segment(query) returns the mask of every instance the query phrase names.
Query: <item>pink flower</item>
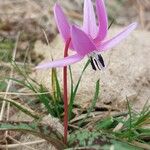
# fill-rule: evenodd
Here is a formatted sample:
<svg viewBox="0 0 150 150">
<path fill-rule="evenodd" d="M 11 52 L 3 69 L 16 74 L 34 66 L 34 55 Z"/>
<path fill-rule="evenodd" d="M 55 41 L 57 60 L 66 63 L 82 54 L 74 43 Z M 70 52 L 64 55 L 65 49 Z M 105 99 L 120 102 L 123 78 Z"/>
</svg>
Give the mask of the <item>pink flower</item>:
<svg viewBox="0 0 150 150">
<path fill-rule="evenodd" d="M 54 9 L 55 18 L 58 28 L 59 31 L 65 43 L 67 42 L 67 40 L 71 38 L 70 46 L 69 47 L 76 52 L 76 54 L 66 57 L 62 59 L 38 65 L 35 69 L 42 69 L 58 67 L 63 67 L 80 61 L 86 56 L 90 57 L 92 66 L 96 71 L 96 68 L 100 69 L 103 67 L 105 67 L 104 62 L 102 57 L 99 53 L 100 53 L 109 49 L 113 47 L 120 42 L 125 38 L 136 28 L 137 24 L 138 23 L 132 23 L 121 32 L 115 36 L 111 39 L 107 40 L 106 39 L 108 28 L 108 24 L 107 13 L 105 7 L 104 0 L 96 0 L 96 14 L 98 18 L 98 25 L 97 27 L 96 20 L 94 10 L 91 0 L 85 0 L 84 3 L 84 14 L 83 27 L 80 28 L 74 25 L 69 24 L 61 8 L 58 4 L 55 4 Z"/>
</svg>

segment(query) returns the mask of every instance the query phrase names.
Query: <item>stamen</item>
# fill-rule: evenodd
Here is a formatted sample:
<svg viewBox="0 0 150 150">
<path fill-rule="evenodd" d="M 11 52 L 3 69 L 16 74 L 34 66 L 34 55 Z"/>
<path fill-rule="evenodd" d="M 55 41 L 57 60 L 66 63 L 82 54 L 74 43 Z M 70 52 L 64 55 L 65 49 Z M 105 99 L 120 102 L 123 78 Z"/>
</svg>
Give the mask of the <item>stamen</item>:
<svg viewBox="0 0 150 150">
<path fill-rule="evenodd" d="M 93 58 L 94 61 L 96 65 L 95 65 L 99 71 L 100 69 L 101 71 L 101 66 L 97 60 L 98 59 Z"/>
<path fill-rule="evenodd" d="M 91 53 L 89 57 L 90 57 L 91 65 L 93 70 L 100 70 L 104 68 L 105 66 L 105 64 L 102 56 L 100 55 L 102 54 L 98 54 L 94 52 L 92 53 Z"/>
<path fill-rule="evenodd" d="M 90 59 L 91 65 L 93 70 L 96 70 L 95 63 L 94 65 L 93 58 L 91 56 Z"/>
<path fill-rule="evenodd" d="M 104 67 L 105 67 L 104 61 L 102 56 L 101 55 L 100 53 L 98 56 L 98 58 L 103 68 Z"/>
</svg>

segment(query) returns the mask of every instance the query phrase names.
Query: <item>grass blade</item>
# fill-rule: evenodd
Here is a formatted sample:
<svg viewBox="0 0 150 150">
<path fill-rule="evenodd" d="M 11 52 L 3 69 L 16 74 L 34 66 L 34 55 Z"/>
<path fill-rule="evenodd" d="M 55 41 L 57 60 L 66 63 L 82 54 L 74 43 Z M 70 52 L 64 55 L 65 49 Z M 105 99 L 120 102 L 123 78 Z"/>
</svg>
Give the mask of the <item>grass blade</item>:
<svg viewBox="0 0 150 150">
<path fill-rule="evenodd" d="M 35 112 L 31 109 L 25 106 L 24 106 L 18 102 L 15 101 L 11 99 L 5 99 L 1 97 L 0 98 L 1 101 L 6 101 L 18 108 L 19 110 L 32 117 L 36 119 L 39 119 L 43 116 L 41 116 Z"/>
<path fill-rule="evenodd" d="M 94 97 L 90 108 L 88 108 L 86 117 L 82 120 L 79 122 L 79 126 L 83 125 L 82 124 L 90 114 L 93 110 L 95 106 L 98 99 L 98 98 L 100 91 L 100 83 L 99 85 L 100 81 L 101 80 L 97 80 L 96 84 Z"/>
<path fill-rule="evenodd" d="M 91 113 L 95 106 L 98 99 L 98 98 L 100 91 L 100 81 L 99 79 L 96 83 L 96 87 L 95 90 L 96 88 L 94 96 L 91 107 L 88 109 L 88 111 L 87 115 L 88 117 L 90 113 Z"/>
<path fill-rule="evenodd" d="M 70 70 L 71 84 L 72 88 L 71 89 L 71 93 L 69 107 L 69 117 L 71 120 L 73 106 L 75 97 L 79 86 L 83 75 L 86 69 L 90 63 L 90 60 L 88 60 L 83 69 L 77 83 L 74 90 L 73 89 L 73 80 L 72 75 L 71 68 L 68 70 Z"/>
<path fill-rule="evenodd" d="M 130 141 L 131 140 L 132 128 L 132 114 L 131 109 L 128 98 L 127 100 L 127 104 L 129 113 L 129 133 L 128 140 Z"/>
<path fill-rule="evenodd" d="M 68 109 L 69 114 L 68 112 L 69 121 L 72 117 L 72 113 L 74 100 L 75 96 L 74 98 L 74 89 L 73 91 L 74 87 L 73 82 L 73 77 L 72 73 L 71 66 L 69 66 L 69 70 L 71 83 L 71 87 L 70 91 L 71 89 L 70 97 L 69 110 Z"/>
</svg>

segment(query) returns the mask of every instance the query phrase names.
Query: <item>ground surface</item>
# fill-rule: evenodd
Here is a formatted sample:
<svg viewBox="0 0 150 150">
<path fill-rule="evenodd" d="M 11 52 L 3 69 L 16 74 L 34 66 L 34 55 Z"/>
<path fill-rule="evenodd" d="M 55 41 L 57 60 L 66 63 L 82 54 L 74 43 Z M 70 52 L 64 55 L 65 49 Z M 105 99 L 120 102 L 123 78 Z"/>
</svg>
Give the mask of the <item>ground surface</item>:
<svg viewBox="0 0 150 150">
<path fill-rule="evenodd" d="M 77 101 L 85 105 L 93 98 L 93 90 L 96 82 L 99 77 L 101 81 L 101 94 L 99 98 L 100 102 L 105 104 L 109 103 L 116 104 L 116 109 L 118 104 L 127 101 L 126 97 L 133 101 L 134 101 L 134 106 L 139 109 L 143 106 L 150 96 L 150 63 L 149 59 L 150 57 L 149 48 L 150 44 L 149 43 L 150 33 L 138 30 L 136 30 L 125 40 L 120 44 L 111 50 L 107 52 L 102 54 L 104 57 L 107 68 L 102 71 L 93 71 L 90 65 L 84 75 L 79 92 L 78 93 Z M 49 47 L 40 43 L 42 42 L 37 42 L 35 45 L 35 49 L 36 53 L 44 46 L 44 56 L 48 60 L 50 60 L 50 53 L 57 59 L 62 57 L 63 49 L 62 51 L 63 44 L 60 37 L 58 36 Z M 48 89 L 50 84 L 50 78 L 47 78 L 50 70 L 42 71 L 40 70 L 35 73 L 38 81 L 45 84 Z M 76 64 L 72 66 L 74 78 L 76 82 L 87 60 L 87 57 L 83 61 Z M 110 29 L 110 34 L 111 36 L 121 30 L 121 28 Z M 60 80 L 62 80 L 61 76 L 62 74 L 62 69 L 58 69 L 60 74 Z M 144 42 L 140 40 L 145 38 Z M 41 51 L 38 53 L 43 53 Z"/>
<path fill-rule="evenodd" d="M 111 50 L 101 55 L 103 55 L 107 66 L 105 70 L 96 72 L 92 70 L 90 66 L 88 68 L 85 73 L 76 98 L 76 103 L 80 103 L 84 109 L 91 103 L 93 96 L 96 79 L 100 79 L 100 83 L 101 92 L 97 106 L 98 109 L 113 109 L 117 111 L 124 110 L 126 109 L 126 99 L 128 98 L 132 104 L 135 110 L 139 111 L 150 97 L 150 44 L 150 31 L 149 8 L 150 4 L 148 0 L 141 1 L 137 0 L 138 1 L 133 0 L 117 1 L 111 2 L 108 0 L 107 4 L 110 20 L 115 17 L 116 21 L 109 31 L 110 38 L 111 37 L 118 32 L 123 29 L 123 27 L 134 21 L 138 21 L 140 26 L 125 40 L 120 44 Z M 57 32 L 58 32 L 54 20 L 52 8 L 56 0 L 48 0 L 44 1 L 40 0 L 0 0 L 0 42 L 7 40 L 13 41 L 13 45 L 9 44 L 9 51 L 5 50 L 5 54 L 8 52 L 11 57 L 16 40 L 16 38 L 19 32 L 21 33 L 17 47 L 16 61 L 21 63 L 25 56 L 27 58 L 27 63 L 33 67 L 34 66 L 41 61 L 49 60 L 51 53 L 55 59 L 62 58 L 63 54 L 63 43 Z M 65 13 L 67 14 L 71 21 L 81 24 L 82 18 L 82 11 L 83 1 L 73 0 L 58 0 L 63 5 Z M 50 90 L 50 70 L 45 71 L 34 71 L 30 73 L 36 80 L 44 85 Z M 1 59 L 0 64 L 1 69 L 0 78 L 2 79 L 10 73 L 10 68 L 9 59 Z M 76 82 L 87 59 L 86 57 L 83 61 L 72 66 L 74 77 L 74 81 Z M 27 142 L 39 139 L 29 135 L 22 135 L 20 138 L 20 142 Z M 39 145 L 35 145 L 34 149 L 53 149 L 47 146 L 48 145 L 44 143 Z M 28 119 L 29 118 L 19 113 L 17 118 L 16 117 L 16 113 L 11 119 Z M 43 28 L 46 33 L 50 42 L 50 46 L 46 46 L 46 41 L 43 32 Z M 59 80 L 62 81 L 62 70 L 58 68 L 59 76 Z M 4 49 L 0 48 L 1 55 L 2 57 Z M 28 147 L 21 148 L 22 149 L 32 149 Z M 11 91 L 14 87 L 12 85 Z M 29 54 L 26 54 L 27 50 Z"/>
</svg>

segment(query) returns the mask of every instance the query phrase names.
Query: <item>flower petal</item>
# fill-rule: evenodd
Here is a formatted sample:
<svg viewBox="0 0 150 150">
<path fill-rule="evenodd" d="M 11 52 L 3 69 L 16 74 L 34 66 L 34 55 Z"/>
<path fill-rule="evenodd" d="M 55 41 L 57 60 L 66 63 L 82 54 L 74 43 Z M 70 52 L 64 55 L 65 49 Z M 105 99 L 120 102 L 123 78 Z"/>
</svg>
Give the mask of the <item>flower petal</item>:
<svg viewBox="0 0 150 150">
<path fill-rule="evenodd" d="M 98 18 L 99 28 L 98 34 L 95 40 L 98 41 L 102 40 L 106 37 L 108 28 L 108 19 L 106 10 L 104 0 L 96 0 L 96 9 Z"/>
<path fill-rule="evenodd" d="M 91 0 L 84 0 L 84 12 L 83 27 L 83 31 L 85 32 L 93 38 L 95 38 L 97 34 L 98 30 L 97 28 L 95 15 L 93 6 Z"/>
<path fill-rule="evenodd" d="M 84 56 L 89 53 L 97 49 L 96 48 L 96 47 L 93 42 L 88 35 L 85 35 L 87 34 L 78 28 L 74 26 L 72 26 L 71 31 L 71 35 L 73 46 L 76 51 L 79 55 Z"/>
<path fill-rule="evenodd" d="M 70 26 L 67 20 L 67 19 L 64 14 L 60 6 L 56 3 L 54 7 L 54 14 L 58 29 L 65 42 L 70 38 Z"/>
<path fill-rule="evenodd" d="M 111 39 L 105 42 L 100 44 L 100 45 L 96 48 L 100 50 L 97 51 L 104 51 L 113 47 L 124 39 L 137 27 L 137 23 L 133 23 L 131 24 L 127 27 L 121 32 Z"/>
<path fill-rule="evenodd" d="M 37 69 L 45 69 L 50 68 L 63 67 L 77 62 L 83 59 L 83 57 L 82 57 L 77 54 L 74 55 L 70 56 L 69 56 L 59 60 L 48 62 L 49 63 L 40 64 L 36 67 L 34 68 Z"/>
</svg>

